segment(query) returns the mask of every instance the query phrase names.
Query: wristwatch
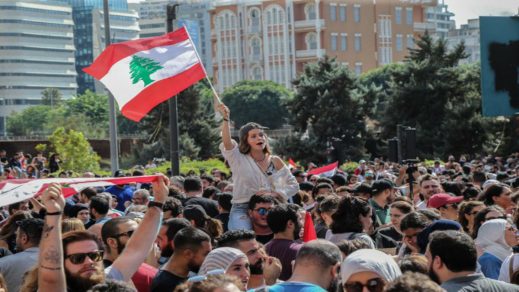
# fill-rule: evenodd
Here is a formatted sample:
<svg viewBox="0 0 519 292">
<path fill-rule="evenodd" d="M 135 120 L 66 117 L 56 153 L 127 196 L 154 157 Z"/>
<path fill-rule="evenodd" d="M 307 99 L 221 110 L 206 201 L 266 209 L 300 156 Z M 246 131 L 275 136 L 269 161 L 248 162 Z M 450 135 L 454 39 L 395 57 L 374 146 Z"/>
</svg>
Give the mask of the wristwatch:
<svg viewBox="0 0 519 292">
<path fill-rule="evenodd" d="M 159 202 L 154 201 L 150 201 L 148 204 L 148 208 L 154 207 L 158 207 L 161 211 L 163 208 L 164 204 Z"/>
</svg>

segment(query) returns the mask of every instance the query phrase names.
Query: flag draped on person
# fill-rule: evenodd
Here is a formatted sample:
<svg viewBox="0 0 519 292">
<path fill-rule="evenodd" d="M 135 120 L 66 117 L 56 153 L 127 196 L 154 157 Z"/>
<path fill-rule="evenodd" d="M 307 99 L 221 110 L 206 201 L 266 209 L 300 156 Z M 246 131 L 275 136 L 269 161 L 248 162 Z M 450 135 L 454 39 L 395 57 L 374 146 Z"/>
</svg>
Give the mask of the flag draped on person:
<svg viewBox="0 0 519 292">
<path fill-rule="evenodd" d="M 176 31 L 160 36 L 135 40 L 113 44 L 106 48 L 94 62 L 88 67 L 82 70 L 103 83 L 112 94 L 117 102 L 122 114 L 129 119 L 138 122 L 155 106 L 179 93 L 191 85 L 206 77 L 206 72 L 186 29 L 182 27 Z"/>
</svg>

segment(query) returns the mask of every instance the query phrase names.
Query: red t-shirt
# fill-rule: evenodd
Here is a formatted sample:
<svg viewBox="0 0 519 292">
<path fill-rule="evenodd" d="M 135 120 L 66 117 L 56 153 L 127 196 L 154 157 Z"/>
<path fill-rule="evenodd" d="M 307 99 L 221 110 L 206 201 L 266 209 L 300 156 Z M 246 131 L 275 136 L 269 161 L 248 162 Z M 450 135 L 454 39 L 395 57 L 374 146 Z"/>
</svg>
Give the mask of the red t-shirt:
<svg viewBox="0 0 519 292">
<path fill-rule="evenodd" d="M 142 263 L 131 279 L 135 286 L 138 292 L 149 292 L 151 291 L 150 287 L 153 279 L 157 273 L 158 269 L 152 266 L 145 263 Z"/>
</svg>

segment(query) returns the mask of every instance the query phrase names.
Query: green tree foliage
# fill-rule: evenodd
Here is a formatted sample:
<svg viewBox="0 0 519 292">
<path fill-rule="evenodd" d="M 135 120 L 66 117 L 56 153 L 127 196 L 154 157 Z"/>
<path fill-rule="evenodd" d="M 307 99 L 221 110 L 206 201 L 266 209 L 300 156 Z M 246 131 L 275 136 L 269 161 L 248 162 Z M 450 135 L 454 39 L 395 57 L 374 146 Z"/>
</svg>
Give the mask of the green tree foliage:
<svg viewBox="0 0 519 292">
<path fill-rule="evenodd" d="M 349 70 L 332 59 L 326 57 L 316 63 L 306 65 L 303 73 L 293 83 L 297 92 L 293 99 L 288 105 L 292 118 L 292 123 L 296 132 L 294 137 L 283 139 L 277 144 L 276 151 L 282 154 L 291 155 L 295 145 L 289 143 L 307 143 L 311 145 L 304 156 L 295 156 L 294 159 L 306 162 L 310 160 L 321 161 L 324 154 L 331 160 L 343 161 L 347 159 L 362 157 L 364 150 L 363 140 L 365 135 L 365 115 L 366 109 L 363 97 L 365 93 L 357 90 L 357 80 Z"/>
<path fill-rule="evenodd" d="M 28 108 L 21 112 L 10 115 L 7 120 L 7 130 L 10 135 L 20 136 L 37 135 L 41 135 L 45 133 L 45 124 L 49 116 L 50 106 L 34 106 Z"/>
<path fill-rule="evenodd" d="M 58 89 L 54 88 L 46 88 L 46 89 L 42 91 L 42 103 L 43 105 L 54 106 L 61 104 L 62 100 L 62 95 L 60 91 Z"/>
<path fill-rule="evenodd" d="M 223 101 L 229 108 L 231 112 L 231 117 L 236 127 L 240 127 L 248 122 L 256 122 L 272 129 L 280 128 L 286 122 L 286 118 L 288 113 L 285 104 L 290 98 L 290 93 L 286 88 L 279 84 L 269 81 L 242 81 L 237 83 L 233 86 L 225 90 L 222 95 Z"/>
<path fill-rule="evenodd" d="M 72 130 L 65 130 L 62 126 L 54 131 L 49 138 L 53 152 L 59 154 L 62 161 L 59 167 L 63 170 L 69 170 L 77 172 L 94 171 L 99 170 L 99 163 L 100 157 L 95 153 L 87 140 L 82 133 Z"/>
<path fill-rule="evenodd" d="M 382 118 L 383 132 L 384 139 L 395 136 L 397 123 L 416 127 L 417 133 L 417 148 L 422 158 L 453 154 L 481 152 L 485 150 L 490 133 L 489 129 L 493 124 L 490 119 L 481 118 L 481 96 L 480 92 L 478 66 L 457 67 L 458 62 L 462 59 L 467 57 L 463 43 L 448 52 L 445 40 L 434 40 L 426 33 L 422 38 L 417 41 L 417 48 L 412 50 L 404 65 L 392 71 L 387 88 L 384 94 L 388 98 L 386 110 Z"/>
</svg>

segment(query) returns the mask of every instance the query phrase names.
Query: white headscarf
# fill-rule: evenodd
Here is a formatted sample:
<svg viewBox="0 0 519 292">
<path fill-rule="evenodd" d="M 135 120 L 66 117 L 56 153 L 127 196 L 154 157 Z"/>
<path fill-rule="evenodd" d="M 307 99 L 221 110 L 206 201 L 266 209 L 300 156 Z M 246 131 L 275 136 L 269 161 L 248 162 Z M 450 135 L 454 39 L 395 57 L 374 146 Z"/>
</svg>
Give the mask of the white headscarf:
<svg viewBox="0 0 519 292">
<path fill-rule="evenodd" d="M 348 255 L 341 265 L 341 276 L 343 285 L 354 274 L 361 272 L 372 272 L 377 274 L 388 283 L 392 281 L 401 275 L 401 271 L 395 260 L 390 256 L 380 251 L 373 249 L 360 249 Z"/>
<path fill-rule="evenodd" d="M 507 223 L 506 219 L 493 219 L 483 223 L 478 231 L 478 235 L 475 241 L 478 247 L 484 250 L 483 251 L 491 254 L 503 261 L 512 254 L 512 248 L 506 243 L 505 238 L 505 231 Z"/>
<path fill-rule="evenodd" d="M 207 255 L 199 270 L 199 275 L 205 275 L 209 272 L 214 270 L 221 269 L 227 272 L 227 270 L 231 265 L 234 261 L 242 257 L 248 259 L 246 255 L 242 251 L 235 248 L 227 247 L 222 247 L 213 250 Z"/>
</svg>

